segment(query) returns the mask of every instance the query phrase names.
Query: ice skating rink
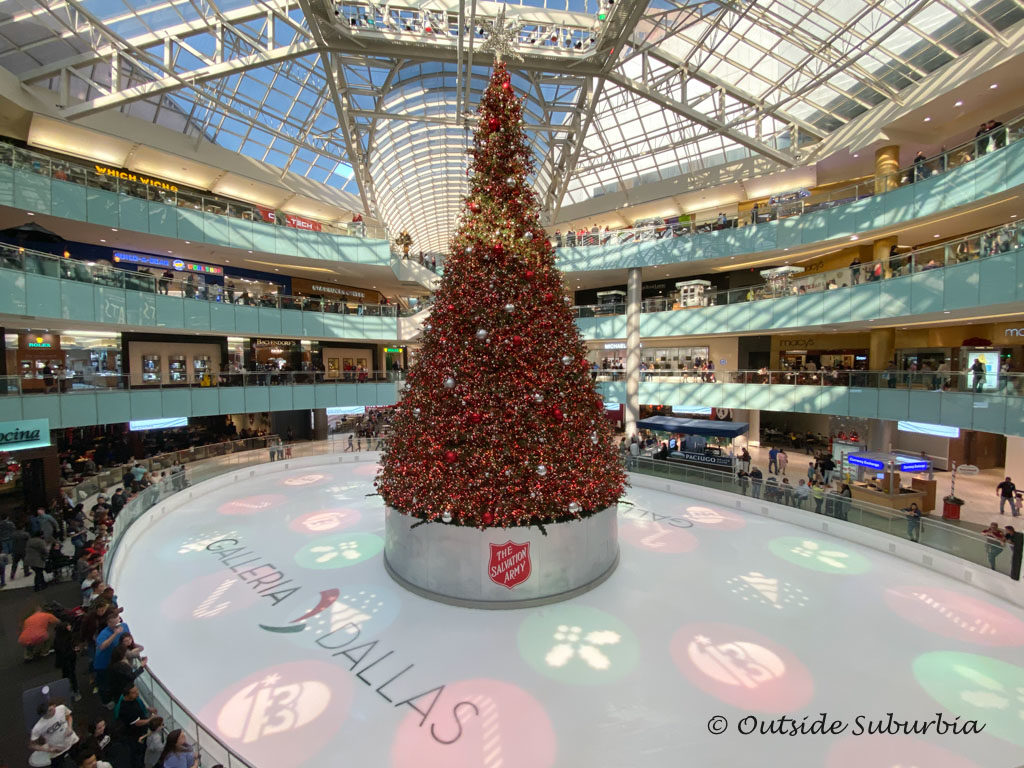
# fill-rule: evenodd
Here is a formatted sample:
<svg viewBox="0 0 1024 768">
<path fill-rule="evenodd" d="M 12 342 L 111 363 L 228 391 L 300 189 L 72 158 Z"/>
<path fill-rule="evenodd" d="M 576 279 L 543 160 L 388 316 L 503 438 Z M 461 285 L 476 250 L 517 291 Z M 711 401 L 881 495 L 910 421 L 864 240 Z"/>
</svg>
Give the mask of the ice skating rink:
<svg viewBox="0 0 1024 768">
<path fill-rule="evenodd" d="M 116 556 L 112 576 L 133 632 L 145 646 L 151 667 L 185 707 L 258 768 L 358 766 L 362 768 L 575 768 L 692 766 L 696 768 L 1011 768 L 1024 764 L 1024 612 L 973 588 L 882 553 L 797 527 L 662 492 L 633 488 L 619 509 L 621 564 L 608 582 L 574 600 L 538 609 L 483 611 L 444 606 L 403 591 L 384 571 L 382 501 L 373 494 L 374 463 L 264 466 L 232 483 L 225 477 L 191 488 L 194 498 L 179 509 L 141 521 Z M 868 735 L 879 723 L 890 730 L 930 724 L 927 734 Z M 826 729 L 827 734 L 759 734 L 771 726 Z M 937 717 L 948 723 L 945 735 L 935 733 Z"/>
</svg>

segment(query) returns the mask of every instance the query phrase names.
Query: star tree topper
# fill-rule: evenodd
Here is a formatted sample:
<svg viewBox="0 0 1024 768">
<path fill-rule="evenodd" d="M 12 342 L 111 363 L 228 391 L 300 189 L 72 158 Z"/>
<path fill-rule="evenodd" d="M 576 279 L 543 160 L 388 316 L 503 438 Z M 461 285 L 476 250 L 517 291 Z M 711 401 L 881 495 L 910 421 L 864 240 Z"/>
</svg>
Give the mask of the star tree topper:
<svg viewBox="0 0 1024 768">
<path fill-rule="evenodd" d="M 500 62 L 504 59 L 512 59 L 523 62 L 522 56 L 514 49 L 513 44 L 518 41 L 518 34 L 520 26 L 518 20 L 506 21 L 506 7 L 503 2 L 501 9 L 493 22 L 490 22 L 490 35 L 481 46 L 482 51 L 493 51 L 496 61 Z"/>
</svg>

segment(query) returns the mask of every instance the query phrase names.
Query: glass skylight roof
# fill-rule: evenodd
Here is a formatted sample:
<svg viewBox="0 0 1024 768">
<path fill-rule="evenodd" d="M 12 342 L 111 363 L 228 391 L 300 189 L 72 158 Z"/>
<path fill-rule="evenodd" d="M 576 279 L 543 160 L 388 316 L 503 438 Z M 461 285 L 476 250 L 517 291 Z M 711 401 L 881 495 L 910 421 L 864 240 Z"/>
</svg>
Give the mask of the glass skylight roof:
<svg viewBox="0 0 1024 768">
<path fill-rule="evenodd" d="M 455 0 L 411 0 L 401 5 L 348 0 L 163 0 L 0 0 L 0 65 L 29 85 L 54 90 L 68 120 L 110 109 L 170 127 L 355 195 L 395 233 L 406 228 L 414 237 L 413 251 L 445 251 L 465 190 L 467 132 L 491 62 L 478 49 L 500 4 L 468 0 L 462 25 Z M 977 45 L 993 40 L 1003 43 L 1003 31 L 1024 17 L 1020 0 L 765 0 L 754 2 L 531 0 L 507 5 L 524 62 L 511 61 L 517 90 L 527 98 L 526 118 L 536 157 L 535 188 L 551 217 L 562 207 L 756 155 L 780 165 L 793 164 L 793 146 L 813 143 Z"/>
</svg>

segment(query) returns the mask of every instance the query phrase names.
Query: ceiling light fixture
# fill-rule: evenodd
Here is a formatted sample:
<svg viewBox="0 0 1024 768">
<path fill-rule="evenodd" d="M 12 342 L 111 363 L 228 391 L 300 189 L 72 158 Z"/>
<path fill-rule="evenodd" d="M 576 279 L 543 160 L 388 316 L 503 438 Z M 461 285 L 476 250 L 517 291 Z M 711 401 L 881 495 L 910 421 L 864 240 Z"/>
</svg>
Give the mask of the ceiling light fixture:
<svg viewBox="0 0 1024 768">
<path fill-rule="evenodd" d="M 934 233 L 933 238 L 939 238 L 940 236 L 940 234 L 935 234 Z"/>
<path fill-rule="evenodd" d="M 923 122 L 930 122 L 932 118 L 930 116 L 926 116 L 923 120 Z"/>
<path fill-rule="evenodd" d="M 962 100 L 958 100 L 954 103 L 954 107 L 957 108 L 963 106 L 963 102 Z"/>
<path fill-rule="evenodd" d="M 999 88 L 998 87 L 998 83 L 994 83 L 989 86 L 992 90 Z"/>
<path fill-rule="evenodd" d="M 857 235 L 853 235 L 849 237 L 851 241 L 855 241 L 859 239 Z"/>
</svg>

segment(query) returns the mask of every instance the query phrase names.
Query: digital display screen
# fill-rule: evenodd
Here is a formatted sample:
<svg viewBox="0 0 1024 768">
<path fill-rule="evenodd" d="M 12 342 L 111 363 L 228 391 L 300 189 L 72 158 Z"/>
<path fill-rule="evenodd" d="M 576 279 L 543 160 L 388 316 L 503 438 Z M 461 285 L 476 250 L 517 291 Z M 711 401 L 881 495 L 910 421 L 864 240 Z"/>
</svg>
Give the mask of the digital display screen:
<svg viewBox="0 0 1024 768">
<path fill-rule="evenodd" d="M 345 415 L 364 414 L 366 409 L 365 406 L 343 406 L 339 407 L 330 407 L 326 408 L 326 412 L 327 416 L 336 416 Z"/>
<path fill-rule="evenodd" d="M 956 427 L 908 421 L 898 421 L 897 426 L 898 430 L 940 437 L 953 438 L 959 438 L 960 434 L 960 429 Z"/>
<path fill-rule="evenodd" d="M 184 427 L 188 425 L 188 417 L 173 417 L 171 418 L 165 418 L 144 420 L 132 421 L 129 422 L 130 431 L 141 431 L 179 427 Z"/>
<path fill-rule="evenodd" d="M 992 391 L 999 388 L 999 353 L 995 350 L 969 351 L 967 362 L 967 383 L 973 389 L 977 388 L 975 384 L 980 374 L 974 371 L 974 365 L 976 361 L 980 361 L 984 369 L 984 374 L 980 384 L 981 391 Z"/>
</svg>

